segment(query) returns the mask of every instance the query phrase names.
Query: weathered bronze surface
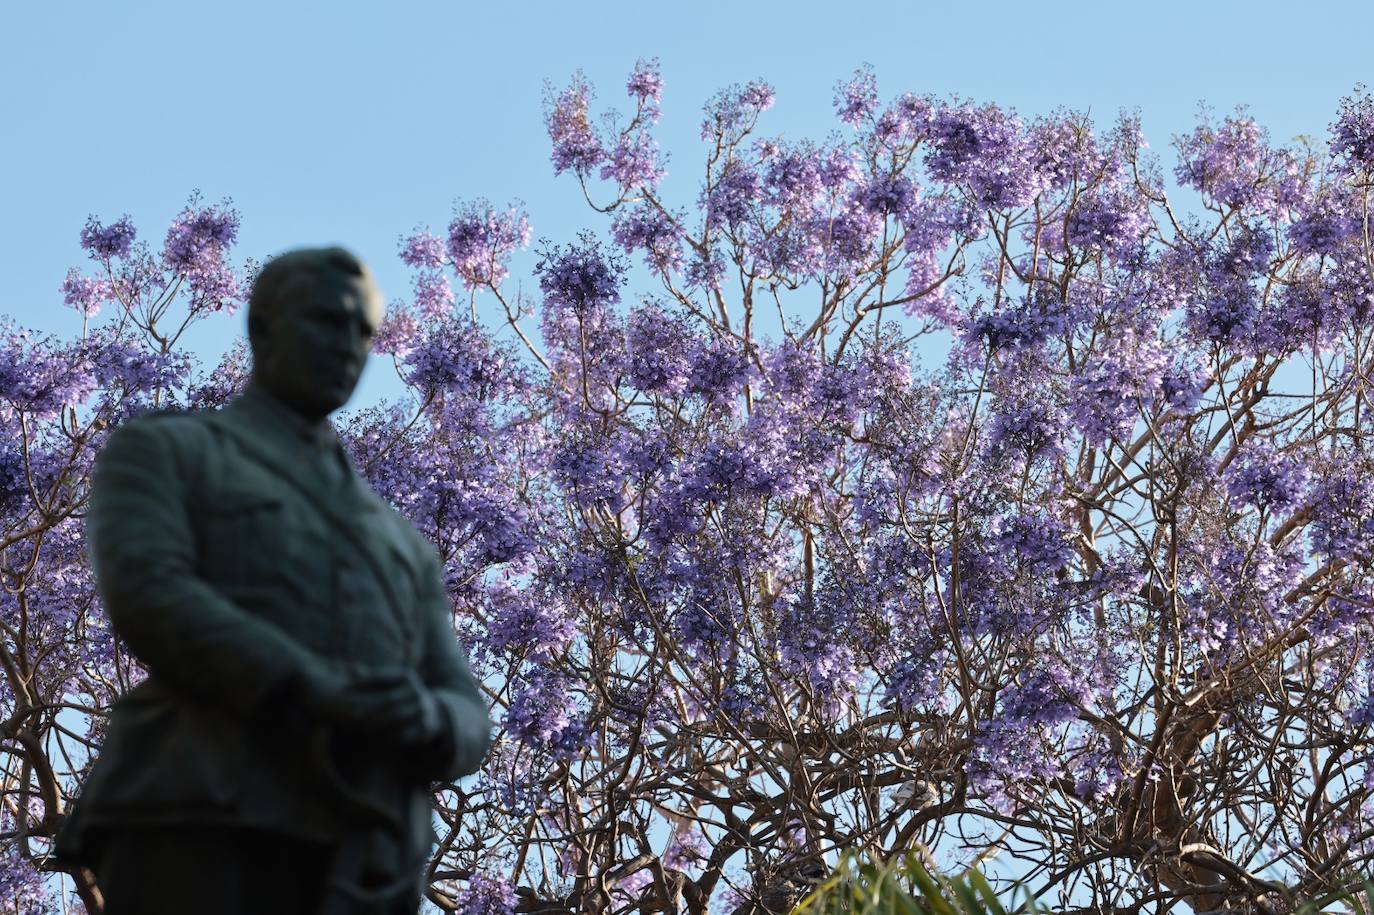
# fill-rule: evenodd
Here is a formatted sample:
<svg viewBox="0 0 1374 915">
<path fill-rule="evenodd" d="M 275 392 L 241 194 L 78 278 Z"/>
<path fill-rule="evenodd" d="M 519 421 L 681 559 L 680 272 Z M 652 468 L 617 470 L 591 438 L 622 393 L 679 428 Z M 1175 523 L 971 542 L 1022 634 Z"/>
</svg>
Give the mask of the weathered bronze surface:
<svg viewBox="0 0 1374 915">
<path fill-rule="evenodd" d="M 268 263 L 255 284 L 248 315 L 254 370 L 246 392 L 224 409 L 141 416 L 115 431 L 97 459 L 86 531 L 98 586 L 110 623 L 151 675 L 116 704 L 100 756 L 59 838 L 58 855 L 100 869 L 103 852 L 133 829 L 184 827 L 187 838 L 245 829 L 322 849 L 327 872 L 298 876 L 324 885 L 318 912 L 414 912 L 432 839 L 430 783 L 475 772 L 489 747 L 491 721 L 451 626 L 450 607 L 436 553 L 409 522 L 373 492 L 350 465 L 326 416 L 346 403 L 358 382 L 380 314 L 379 297 L 365 268 L 340 248 L 291 252 Z M 189 911 L 182 898 L 166 900 L 166 911 Z M 272 911 L 267 884 L 260 911 Z"/>
</svg>

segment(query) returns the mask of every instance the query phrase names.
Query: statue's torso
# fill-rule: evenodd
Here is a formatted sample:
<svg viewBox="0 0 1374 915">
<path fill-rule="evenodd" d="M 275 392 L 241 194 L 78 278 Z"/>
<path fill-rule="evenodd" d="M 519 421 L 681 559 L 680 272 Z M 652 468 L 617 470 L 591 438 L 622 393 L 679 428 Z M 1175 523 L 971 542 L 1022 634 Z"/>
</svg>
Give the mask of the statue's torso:
<svg viewBox="0 0 1374 915">
<path fill-rule="evenodd" d="M 428 572 L 421 561 L 423 540 L 351 470 L 339 486 L 326 481 L 285 440 L 263 435 L 250 413 L 230 408 L 223 411 L 179 414 L 136 420 L 170 452 L 185 482 L 184 497 L 194 543 L 197 575 L 240 609 L 276 625 L 321 658 L 340 666 L 414 665 L 422 653 L 418 577 Z M 162 684 L 154 674 L 115 704 L 105 744 L 83 791 L 84 823 L 67 837 L 76 856 L 88 825 L 223 822 L 257 827 L 329 842 L 346 826 L 318 789 L 319 774 L 310 754 L 311 725 L 288 707 L 260 721 L 244 721 L 214 707 L 192 701 Z M 412 809 L 418 847 L 428 842 L 427 792 L 394 782 L 377 801 Z"/>
</svg>

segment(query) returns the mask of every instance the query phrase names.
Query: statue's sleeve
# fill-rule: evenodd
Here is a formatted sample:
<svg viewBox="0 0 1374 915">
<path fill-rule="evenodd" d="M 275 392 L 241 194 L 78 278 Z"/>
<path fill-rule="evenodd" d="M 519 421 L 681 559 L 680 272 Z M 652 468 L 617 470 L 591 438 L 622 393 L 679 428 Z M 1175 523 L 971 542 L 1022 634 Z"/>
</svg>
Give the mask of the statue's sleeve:
<svg viewBox="0 0 1374 915">
<path fill-rule="evenodd" d="M 197 575 L 193 524 L 188 505 L 188 482 L 175 446 L 172 417 L 131 422 L 113 432 L 96 459 L 86 526 L 87 544 L 99 592 L 114 630 L 152 674 L 172 689 L 245 715 L 262 710 L 265 701 L 319 659 L 279 629 L 242 611 Z"/>
<path fill-rule="evenodd" d="M 443 585 L 442 570 L 428 543 L 424 544 L 424 556 L 420 611 L 426 628 L 421 676 L 438 700 L 449 725 L 449 735 L 436 746 L 433 756 L 434 771 L 425 774 L 432 780 L 451 780 L 478 771 L 492 740 L 492 724 L 485 701 L 471 672 L 465 654 L 456 637 L 452 622 L 452 605 Z"/>
</svg>

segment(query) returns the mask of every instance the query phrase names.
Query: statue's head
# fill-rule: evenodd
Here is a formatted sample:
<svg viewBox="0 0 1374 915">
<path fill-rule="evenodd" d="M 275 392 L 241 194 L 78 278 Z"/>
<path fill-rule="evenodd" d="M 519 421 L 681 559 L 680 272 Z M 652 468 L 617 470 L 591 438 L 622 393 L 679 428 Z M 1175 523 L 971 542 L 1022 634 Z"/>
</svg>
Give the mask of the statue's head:
<svg viewBox="0 0 1374 915">
<path fill-rule="evenodd" d="M 282 402 L 309 420 L 321 419 L 344 405 L 353 393 L 369 354 L 373 335 L 383 314 L 380 294 L 365 266 L 352 254 L 340 248 L 293 250 L 267 262 L 254 282 L 248 308 L 248 333 L 253 356 L 253 380 Z"/>
</svg>

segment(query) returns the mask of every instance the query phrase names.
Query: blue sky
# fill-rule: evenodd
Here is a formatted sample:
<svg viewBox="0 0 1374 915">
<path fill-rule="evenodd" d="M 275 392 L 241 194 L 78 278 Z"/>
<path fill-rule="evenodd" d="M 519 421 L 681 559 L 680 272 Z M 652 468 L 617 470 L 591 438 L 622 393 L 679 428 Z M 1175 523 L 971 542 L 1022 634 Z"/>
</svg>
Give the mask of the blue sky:
<svg viewBox="0 0 1374 915">
<path fill-rule="evenodd" d="M 581 226 L 598 226 L 570 178 L 552 178 L 541 115 L 543 85 L 582 69 L 598 88 L 599 102 L 624 108 L 623 80 L 638 56 L 660 58 L 666 85 L 659 138 L 671 156 L 665 194 L 683 206 L 696 199 L 702 148 L 697 136 L 702 102 L 723 85 L 763 77 L 777 88 L 778 100 L 761 125 L 766 134 L 821 136 L 840 127 L 831 110 L 832 87 L 865 61 L 875 67 L 884 98 L 903 92 L 950 94 L 1007 105 L 1033 116 L 1061 106 L 1089 110 L 1104 124 L 1124 108 L 1140 110 L 1147 138 L 1157 150 L 1194 123 L 1200 100 L 1222 114 L 1244 102 L 1278 140 L 1305 133 L 1323 137 L 1339 98 L 1360 81 L 1374 82 L 1374 8 L 1366 2 L 1286 4 L 1264 2 L 1099 4 L 993 2 L 842 5 L 801 2 L 521 4 L 335 0 L 66 2 L 9 4 L 0 34 L 0 313 L 39 330 L 71 334 L 80 324 L 55 291 L 69 266 L 83 263 L 77 234 L 90 212 L 111 220 L 127 212 L 155 246 L 193 188 L 212 201 L 231 196 L 243 216 L 240 253 L 260 256 L 303 244 L 344 243 L 373 264 L 388 299 L 407 294 L 408 277 L 395 255 L 397 237 L 418 225 L 445 226 L 455 198 L 523 199 L 538 237 L 567 241 Z M 205 324 L 194 345 L 215 353 L 241 331 L 242 315 Z M 372 368 L 360 396 L 365 400 L 382 393 L 384 371 Z M 528 280 L 529 258 L 519 261 L 512 280 Z"/>
</svg>

